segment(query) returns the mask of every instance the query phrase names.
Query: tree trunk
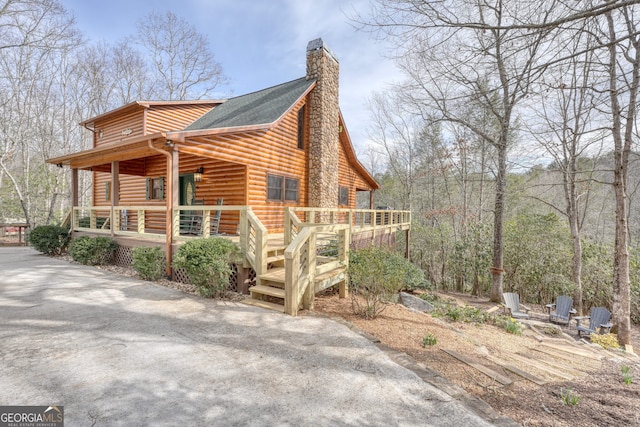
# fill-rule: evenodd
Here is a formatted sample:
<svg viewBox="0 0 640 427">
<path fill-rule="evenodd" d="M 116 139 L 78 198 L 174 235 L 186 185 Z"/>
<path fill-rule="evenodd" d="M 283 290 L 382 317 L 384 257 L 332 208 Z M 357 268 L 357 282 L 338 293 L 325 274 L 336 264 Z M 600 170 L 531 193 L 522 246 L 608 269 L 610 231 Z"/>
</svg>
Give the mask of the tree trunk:
<svg viewBox="0 0 640 427">
<path fill-rule="evenodd" d="M 619 343 L 623 345 L 630 343 L 631 326 L 630 321 L 630 288 L 629 265 L 628 240 L 627 207 L 627 198 L 625 188 L 623 168 L 616 165 L 614 183 L 616 202 L 616 217 L 615 240 L 613 290 L 613 302 L 612 313 L 615 327 L 617 331 Z"/>
<path fill-rule="evenodd" d="M 581 279 L 582 259 L 582 247 L 580 233 L 577 227 L 577 220 L 575 225 L 572 220 L 571 231 L 573 243 L 572 281 L 573 280 L 575 286 L 573 300 L 574 298 L 574 304 L 579 315 L 583 315 L 583 296 Z"/>
<path fill-rule="evenodd" d="M 504 196 L 506 184 L 506 136 L 505 142 L 498 147 L 498 166 L 496 182 L 496 189 L 494 209 L 494 233 L 493 256 L 493 265 L 491 269 L 492 277 L 492 282 L 490 296 L 491 302 L 500 302 L 502 297 L 503 289 L 503 234 L 504 212 Z"/>
<path fill-rule="evenodd" d="M 616 207 L 616 217 L 613 274 L 613 302 L 612 311 L 613 323 L 618 335 L 618 342 L 622 345 L 630 344 L 631 332 L 630 309 L 630 287 L 628 241 L 627 204 L 627 173 L 633 133 L 635 127 L 637 95 L 640 84 L 640 42 L 635 35 L 630 41 L 635 52 L 632 56 L 627 49 L 623 57 L 631 64 L 630 72 L 631 76 L 625 76 L 630 82 L 628 89 L 628 104 L 623 108 L 620 101 L 617 84 L 618 80 L 618 47 L 612 43 L 608 46 L 609 52 L 609 92 L 611 101 L 612 121 L 612 136 L 614 143 L 614 187 Z M 616 40 L 616 24 L 611 13 L 606 13 L 606 17 L 609 31 L 609 40 Z M 624 13 L 628 29 L 635 28 L 630 16 Z M 624 119 L 624 129 L 622 124 Z"/>
</svg>

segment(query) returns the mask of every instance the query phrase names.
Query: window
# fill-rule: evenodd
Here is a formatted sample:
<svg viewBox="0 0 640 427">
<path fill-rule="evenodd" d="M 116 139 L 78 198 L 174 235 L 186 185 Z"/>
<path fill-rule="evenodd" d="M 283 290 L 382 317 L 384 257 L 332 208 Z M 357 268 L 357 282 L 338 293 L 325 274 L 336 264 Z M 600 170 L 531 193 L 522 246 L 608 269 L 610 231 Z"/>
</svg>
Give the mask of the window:
<svg viewBox="0 0 640 427">
<path fill-rule="evenodd" d="M 291 201 L 298 202 L 298 179 L 293 179 L 285 178 L 285 201 Z"/>
<path fill-rule="evenodd" d="M 107 181 L 105 184 L 105 199 L 106 201 L 110 201 L 111 199 L 111 181 Z"/>
<path fill-rule="evenodd" d="M 349 188 L 347 187 L 341 187 L 343 186 L 339 187 L 339 197 L 338 204 L 344 206 L 348 206 L 349 204 Z"/>
<path fill-rule="evenodd" d="M 146 200 L 164 200 L 164 177 L 159 177 L 157 178 L 147 178 L 146 183 Z"/>
<path fill-rule="evenodd" d="M 267 199 L 271 201 L 289 201 L 298 202 L 299 192 L 299 180 L 282 176 L 267 174 Z"/>
<path fill-rule="evenodd" d="M 303 105 L 298 112 L 298 148 L 300 149 L 304 149 L 304 138 L 305 128 L 304 124 L 305 118 L 305 106 Z"/>
<path fill-rule="evenodd" d="M 267 200 L 282 200 L 282 185 L 283 177 L 279 176 L 271 175 L 267 175 Z"/>
</svg>

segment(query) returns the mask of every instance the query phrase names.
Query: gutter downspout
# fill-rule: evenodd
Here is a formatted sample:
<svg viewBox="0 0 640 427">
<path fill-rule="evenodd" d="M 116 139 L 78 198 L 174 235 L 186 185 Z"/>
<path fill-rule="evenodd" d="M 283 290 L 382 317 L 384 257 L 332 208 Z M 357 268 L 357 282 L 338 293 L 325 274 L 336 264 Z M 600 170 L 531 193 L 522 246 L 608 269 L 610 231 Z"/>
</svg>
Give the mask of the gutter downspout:
<svg viewBox="0 0 640 427">
<path fill-rule="evenodd" d="M 169 195 L 166 199 L 166 205 L 167 209 L 166 218 L 166 226 L 165 230 L 166 236 L 166 257 L 167 263 L 165 272 L 167 276 L 171 276 L 172 272 L 171 266 L 172 260 L 173 226 L 172 228 L 173 212 L 173 153 L 154 147 L 150 138 L 148 141 L 148 147 L 152 150 L 162 154 L 166 157 L 167 161 L 167 178 L 165 184 L 165 193 Z M 166 140 L 168 144 L 170 141 Z"/>
</svg>

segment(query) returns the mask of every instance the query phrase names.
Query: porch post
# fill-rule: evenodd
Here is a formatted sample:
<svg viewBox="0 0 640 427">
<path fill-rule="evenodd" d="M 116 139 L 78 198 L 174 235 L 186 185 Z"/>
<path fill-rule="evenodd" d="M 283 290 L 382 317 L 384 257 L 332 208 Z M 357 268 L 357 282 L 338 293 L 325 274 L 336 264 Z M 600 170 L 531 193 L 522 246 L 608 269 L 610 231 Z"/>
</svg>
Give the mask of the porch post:
<svg viewBox="0 0 640 427">
<path fill-rule="evenodd" d="M 375 199 L 374 201 L 375 197 L 374 196 L 375 190 L 370 190 L 369 192 L 370 194 L 369 209 L 374 209 Z"/>
<path fill-rule="evenodd" d="M 75 210 L 74 208 L 78 206 L 79 202 L 79 190 L 78 169 L 76 168 L 72 168 L 71 193 L 71 217 L 70 230 L 73 231 L 75 226 Z"/>
<path fill-rule="evenodd" d="M 409 227 L 406 231 L 406 239 L 405 258 L 408 260 L 410 260 L 410 229 Z"/>
<path fill-rule="evenodd" d="M 115 211 L 114 207 L 119 205 L 119 195 L 120 191 L 119 182 L 119 161 L 113 161 L 111 164 L 111 192 L 110 196 L 111 202 L 111 211 L 110 215 L 111 227 L 110 225 L 111 232 L 111 236 L 114 237 L 116 229 L 119 229 L 119 224 L 116 224 L 116 218 Z"/>
<path fill-rule="evenodd" d="M 166 226 L 165 230 L 166 236 L 166 257 L 167 261 L 166 272 L 167 276 L 171 276 L 172 272 L 171 266 L 172 262 L 173 236 L 173 224 L 174 208 L 179 206 L 179 152 L 176 150 L 172 150 L 167 157 L 167 176 L 165 189 L 166 199 L 166 206 L 167 210 L 166 215 Z"/>
<path fill-rule="evenodd" d="M 71 199 L 72 208 L 78 206 L 79 200 L 79 190 L 78 173 L 78 169 L 73 167 L 72 171 L 71 194 L 72 201 Z"/>
</svg>

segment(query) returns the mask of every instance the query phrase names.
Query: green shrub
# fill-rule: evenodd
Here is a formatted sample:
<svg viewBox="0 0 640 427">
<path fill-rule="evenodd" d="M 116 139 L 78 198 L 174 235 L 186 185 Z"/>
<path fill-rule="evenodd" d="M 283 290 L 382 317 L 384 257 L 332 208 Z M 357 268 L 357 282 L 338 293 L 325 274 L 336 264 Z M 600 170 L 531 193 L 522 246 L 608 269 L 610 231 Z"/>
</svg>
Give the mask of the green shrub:
<svg viewBox="0 0 640 427">
<path fill-rule="evenodd" d="M 432 346 L 437 344 L 437 338 L 434 334 L 430 333 L 423 337 L 423 341 L 422 343 L 423 347 Z"/>
<path fill-rule="evenodd" d="M 621 367 L 621 371 L 623 376 L 623 382 L 627 385 L 631 385 L 633 382 L 633 378 L 630 372 L 630 366 L 625 365 Z"/>
<path fill-rule="evenodd" d="M 73 259 L 78 262 L 85 265 L 102 265 L 111 263 L 112 258 L 117 246 L 116 242 L 113 239 L 105 237 L 97 237 L 93 238 L 88 236 L 81 236 L 71 242 L 69 251 Z"/>
<path fill-rule="evenodd" d="M 154 281 L 159 279 L 164 276 L 166 265 L 166 259 L 164 253 L 160 247 L 137 247 L 132 249 L 132 255 L 133 261 L 132 266 L 137 273 L 144 279 Z"/>
<path fill-rule="evenodd" d="M 610 333 L 605 334 L 589 334 L 590 341 L 594 344 L 598 344 L 605 349 L 615 349 L 620 348 L 618 341 L 617 335 Z"/>
<path fill-rule="evenodd" d="M 387 303 L 392 299 L 393 295 L 406 288 L 413 288 L 424 282 L 423 272 L 405 259 L 387 249 L 373 247 L 351 252 L 347 272 L 352 290 L 352 308 L 354 313 L 365 318 L 375 318 L 383 311 Z"/>
<path fill-rule="evenodd" d="M 230 263 L 239 261 L 240 253 L 238 246 L 229 239 L 214 237 L 212 238 L 191 240 L 180 247 L 173 260 L 173 267 L 184 269 L 191 283 L 196 287 L 196 291 L 203 297 L 224 297 L 229 289 L 229 278 L 232 272 Z"/>
<path fill-rule="evenodd" d="M 517 321 L 509 317 L 503 316 L 500 317 L 505 317 L 502 324 L 506 332 L 516 335 L 520 336 L 522 333 L 522 325 Z"/>
<path fill-rule="evenodd" d="M 579 395 L 575 394 L 571 389 L 561 389 L 561 399 L 565 405 L 572 406 L 574 406 L 578 404 L 581 399 Z"/>
<path fill-rule="evenodd" d="M 31 231 L 29 240 L 31 245 L 40 252 L 49 255 L 58 255 L 65 252 L 69 244 L 70 239 L 69 230 L 63 227 L 51 225 L 37 226 Z"/>
</svg>

